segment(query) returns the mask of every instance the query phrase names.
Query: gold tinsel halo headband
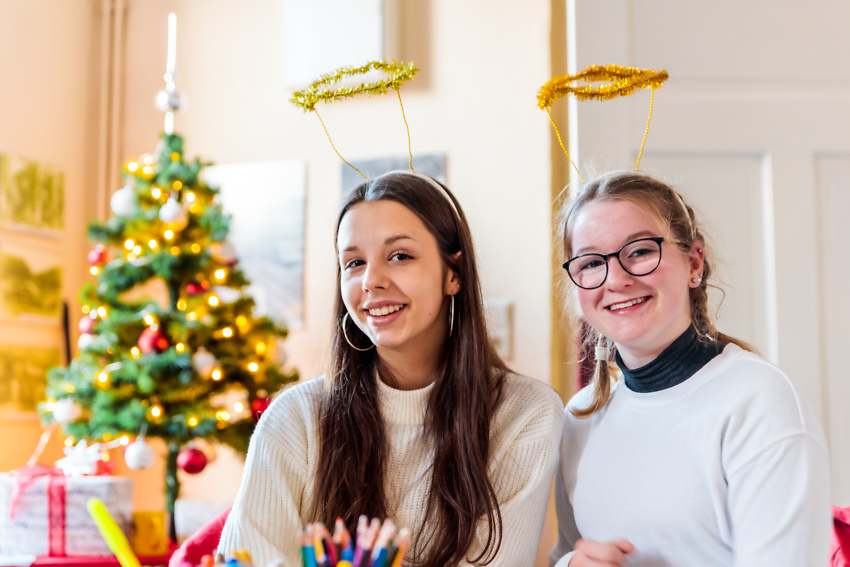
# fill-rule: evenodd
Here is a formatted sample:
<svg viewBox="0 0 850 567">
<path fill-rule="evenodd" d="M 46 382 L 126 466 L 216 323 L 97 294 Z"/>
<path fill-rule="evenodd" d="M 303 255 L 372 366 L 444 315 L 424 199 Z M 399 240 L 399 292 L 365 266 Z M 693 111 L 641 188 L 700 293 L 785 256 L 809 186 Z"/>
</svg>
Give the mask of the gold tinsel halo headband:
<svg viewBox="0 0 850 567">
<path fill-rule="evenodd" d="M 546 111 L 555 130 L 559 143 L 581 179 L 581 176 L 564 145 L 549 108 L 554 101 L 571 93 L 578 100 L 607 100 L 618 97 L 631 95 L 640 88 L 651 88 L 650 108 L 646 129 L 635 168 L 637 170 L 639 166 L 647 136 L 652 113 L 655 89 L 660 88 L 669 76 L 666 70 L 657 71 L 609 64 L 609 65 L 593 65 L 574 75 L 566 75 L 553 78 L 541 87 L 537 96 L 538 108 Z M 606 84 L 596 85 L 571 86 L 575 81 L 594 82 L 606 82 Z"/>
<path fill-rule="evenodd" d="M 372 95 L 384 95 L 392 88 L 397 93 L 408 137 L 409 163 L 411 171 L 417 172 L 413 169 L 409 130 L 400 93 L 400 89 L 403 83 L 413 78 L 419 69 L 413 63 L 373 61 L 359 67 L 342 67 L 328 74 L 324 74 L 305 89 L 295 92 L 289 102 L 307 112 L 313 112 L 317 115 L 334 150 L 343 162 L 355 170 L 369 182 L 369 178 L 365 174 L 342 157 L 336 148 L 321 117 L 315 105 L 321 101 L 327 104 L 364 93 Z M 372 71 L 381 71 L 390 75 L 382 80 L 362 84 L 356 87 L 341 86 L 335 89 L 326 88 L 347 78 L 363 75 Z"/>
</svg>

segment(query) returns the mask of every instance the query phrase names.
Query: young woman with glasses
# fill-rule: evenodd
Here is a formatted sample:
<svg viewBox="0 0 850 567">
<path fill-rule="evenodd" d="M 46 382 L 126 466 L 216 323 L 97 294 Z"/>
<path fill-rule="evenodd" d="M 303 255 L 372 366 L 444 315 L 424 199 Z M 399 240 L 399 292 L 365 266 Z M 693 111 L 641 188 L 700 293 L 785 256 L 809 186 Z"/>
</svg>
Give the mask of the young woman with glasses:
<svg viewBox="0 0 850 567">
<path fill-rule="evenodd" d="M 714 263 L 694 213 L 675 190 L 653 178 L 637 172 L 612 172 L 587 182 L 565 208 L 562 226 L 569 294 L 578 308 L 576 315 L 592 329 L 590 351 L 597 359 L 594 381 L 569 401 L 555 486 L 559 537 L 549 562 L 560 567 L 662 566 L 715 567 L 725 566 L 816 567 L 827 563 L 831 519 L 827 447 L 819 421 L 782 371 L 759 357 L 748 345 L 716 330 L 709 315 L 707 291 Z M 612 357 L 623 376 L 619 381 L 612 380 L 608 365 Z"/>
<path fill-rule="evenodd" d="M 251 440 L 242 484 L 219 546 L 219 550 L 248 549 L 259 566 L 282 558 L 287 566 L 301 564 L 297 536 L 304 524 L 319 519 L 330 527 L 340 517 L 352 532 L 360 515 L 393 519 L 397 525 L 410 527 L 414 537 L 404 565 L 440 567 L 470 564 L 512 567 L 534 565 L 550 491 L 563 423 L 563 406 L 555 392 L 542 382 L 513 374 L 501 360 L 487 334 L 472 239 L 463 211 L 448 189 L 425 175 L 395 171 L 360 185 L 349 194 L 340 211 L 336 231 L 338 284 L 334 299 L 334 328 L 327 376 L 295 385 L 279 394 L 262 417 Z"/>
</svg>

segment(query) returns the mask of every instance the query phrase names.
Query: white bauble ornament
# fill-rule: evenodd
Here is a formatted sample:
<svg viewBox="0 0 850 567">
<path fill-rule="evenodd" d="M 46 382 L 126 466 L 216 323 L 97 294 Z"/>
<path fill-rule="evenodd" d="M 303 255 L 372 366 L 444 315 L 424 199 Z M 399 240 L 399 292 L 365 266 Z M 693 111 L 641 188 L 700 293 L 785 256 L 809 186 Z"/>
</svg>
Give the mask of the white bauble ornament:
<svg viewBox="0 0 850 567">
<path fill-rule="evenodd" d="M 159 218 L 171 228 L 174 230 L 182 230 L 188 223 L 188 214 L 175 197 L 171 197 L 160 209 L 159 214 Z"/>
<path fill-rule="evenodd" d="M 236 251 L 232 244 L 228 242 L 213 242 L 210 246 L 211 257 L 222 264 L 231 265 L 237 263 L 237 258 Z"/>
<path fill-rule="evenodd" d="M 126 447 L 124 455 L 125 462 L 130 469 L 137 470 L 148 468 L 153 464 L 155 455 L 153 450 L 143 437 L 139 437 L 132 443 Z"/>
<path fill-rule="evenodd" d="M 192 365 L 195 370 L 202 378 L 206 379 L 210 378 L 214 370 L 218 367 L 219 363 L 216 357 L 201 347 L 192 356 Z"/>
<path fill-rule="evenodd" d="M 111 199 L 111 208 L 116 215 L 127 215 L 132 212 L 137 203 L 135 192 L 129 184 L 114 193 Z"/>
<path fill-rule="evenodd" d="M 63 424 L 75 421 L 82 417 L 83 412 L 82 407 L 71 398 L 65 398 L 55 402 L 52 414 L 55 421 L 61 424 Z"/>
<path fill-rule="evenodd" d="M 93 344 L 95 340 L 94 336 L 90 334 L 81 334 L 78 340 L 77 346 L 79 350 L 84 350 Z"/>
</svg>

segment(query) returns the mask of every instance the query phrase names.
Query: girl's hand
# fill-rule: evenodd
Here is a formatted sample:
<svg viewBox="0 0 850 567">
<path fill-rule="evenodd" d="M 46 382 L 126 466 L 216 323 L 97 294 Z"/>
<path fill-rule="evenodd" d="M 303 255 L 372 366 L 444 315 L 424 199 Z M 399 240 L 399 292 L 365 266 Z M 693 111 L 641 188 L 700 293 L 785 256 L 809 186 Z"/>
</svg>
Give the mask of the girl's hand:
<svg viewBox="0 0 850 567">
<path fill-rule="evenodd" d="M 628 540 L 622 539 L 613 540 L 608 542 L 601 542 L 585 539 L 579 539 L 576 543 L 574 548 L 575 554 L 569 563 L 569 567 L 623 567 L 627 561 L 627 555 L 635 551 L 635 547 Z"/>
</svg>

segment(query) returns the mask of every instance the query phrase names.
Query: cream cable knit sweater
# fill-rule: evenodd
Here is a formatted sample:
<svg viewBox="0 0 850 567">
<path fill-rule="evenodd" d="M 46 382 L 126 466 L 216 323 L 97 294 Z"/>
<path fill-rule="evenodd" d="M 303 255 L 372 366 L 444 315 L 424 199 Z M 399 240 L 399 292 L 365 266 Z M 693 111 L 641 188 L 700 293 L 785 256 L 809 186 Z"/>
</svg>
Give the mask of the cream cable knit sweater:
<svg viewBox="0 0 850 567">
<path fill-rule="evenodd" d="M 219 551 L 226 553 L 235 549 L 248 549 L 258 567 L 283 558 L 285 567 L 298 567 L 301 563 L 296 534 L 310 520 L 319 448 L 315 405 L 324 383 L 320 378 L 295 385 L 281 393 L 264 413 L 251 440 L 241 486 L 219 543 Z M 503 520 L 503 539 L 499 555 L 491 567 L 522 567 L 534 564 L 557 458 L 563 423 L 563 406 L 553 390 L 538 380 L 510 374 L 505 382 L 502 402 L 496 412 L 491 431 L 490 479 L 496 492 Z M 391 516 L 398 526 L 409 526 L 416 535 L 422 529 L 430 482 L 429 469 L 433 452 L 422 432 L 427 400 L 432 386 L 413 392 L 391 389 L 379 380 L 379 407 L 385 424 L 389 446 L 386 476 L 386 495 Z M 409 553 L 406 565 L 415 565 L 415 558 Z"/>
</svg>

